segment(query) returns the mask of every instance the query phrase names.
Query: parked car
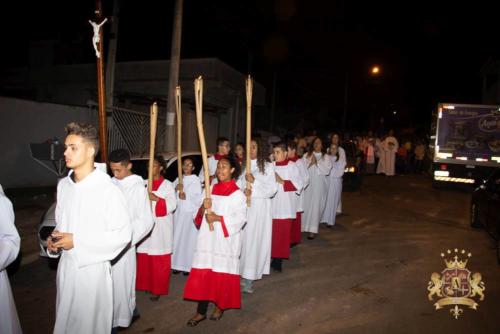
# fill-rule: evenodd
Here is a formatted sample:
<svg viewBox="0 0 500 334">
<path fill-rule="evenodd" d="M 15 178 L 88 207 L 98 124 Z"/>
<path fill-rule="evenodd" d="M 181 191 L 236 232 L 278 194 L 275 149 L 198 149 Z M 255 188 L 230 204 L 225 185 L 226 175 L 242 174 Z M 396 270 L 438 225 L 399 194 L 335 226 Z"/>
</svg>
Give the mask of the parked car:
<svg viewBox="0 0 500 334">
<path fill-rule="evenodd" d="M 345 151 L 346 155 L 346 165 L 344 174 L 343 179 L 343 189 L 347 191 L 358 191 L 361 185 L 362 177 L 360 167 L 362 159 L 361 153 L 358 149 L 357 142 L 350 140 L 343 142 L 342 147 Z"/>
<path fill-rule="evenodd" d="M 496 169 L 490 177 L 484 180 L 482 184 L 477 187 L 472 193 L 470 221 L 472 227 L 477 228 L 484 228 L 494 239 L 497 252 L 497 260 L 500 265 L 500 169 Z"/>
<path fill-rule="evenodd" d="M 42 217 L 41 221 L 38 228 L 38 237 L 40 249 L 40 256 L 44 257 L 48 257 L 47 252 L 47 246 L 46 241 L 56 226 L 55 217 L 55 211 L 56 203 L 54 202 Z M 164 174 L 166 179 L 172 182 L 176 179 L 178 174 L 177 165 L 177 153 L 162 153 L 166 161 L 166 170 Z M 149 157 L 132 157 L 131 161 L 133 166 L 131 171 L 146 180 L 148 177 L 148 163 Z M 202 158 L 200 152 L 186 152 L 182 154 L 182 158 L 191 158 L 195 168 L 193 174 L 197 174 L 200 172 L 202 165 Z"/>
</svg>

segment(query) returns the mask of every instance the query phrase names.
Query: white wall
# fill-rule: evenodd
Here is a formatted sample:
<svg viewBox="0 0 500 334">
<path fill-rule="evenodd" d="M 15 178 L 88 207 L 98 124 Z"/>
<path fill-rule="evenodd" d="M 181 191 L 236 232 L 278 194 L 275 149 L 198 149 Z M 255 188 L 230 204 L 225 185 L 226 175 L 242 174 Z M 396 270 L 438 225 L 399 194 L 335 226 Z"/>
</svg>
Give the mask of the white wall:
<svg viewBox="0 0 500 334">
<path fill-rule="evenodd" d="M 67 123 L 74 121 L 96 124 L 97 116 L 86 107 L 81 107 L 47 103 L 43 103 L 10 98 L 0 97 L 0 141 L 1 147 L 0 182 L 5 188 L 55 185 L 57 181 L 57 176 L 38 164 L 31 156 L 29 143 L 41 143 L 56 136 L 63 142 L 65 136 L 64 128 Z"/>
</svg>

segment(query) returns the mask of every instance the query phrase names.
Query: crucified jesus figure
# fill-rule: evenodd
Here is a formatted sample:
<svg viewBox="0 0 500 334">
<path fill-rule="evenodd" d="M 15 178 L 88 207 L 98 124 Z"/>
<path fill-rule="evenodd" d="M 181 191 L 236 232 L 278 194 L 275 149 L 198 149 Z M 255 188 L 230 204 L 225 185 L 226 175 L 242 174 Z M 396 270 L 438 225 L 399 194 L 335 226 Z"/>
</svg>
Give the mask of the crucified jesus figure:
<svg viewBox="0 0 500 334">
<path fill-rule="evenodd" d="M 94 48 L 96 53 L 96 57 L 99 58 L 101 56 L 99 51 L 98 50 L 97 45 L 100 41 L 100 36 L 99 34 L 100 28 L 106 21 L 107 23 L 107 18 L 106 18 L 99 24 L 98 24 L 95 22 L 89 20 L 89 23 L 92 25 L 94 34 L 92 40 Z"/>
</svg>

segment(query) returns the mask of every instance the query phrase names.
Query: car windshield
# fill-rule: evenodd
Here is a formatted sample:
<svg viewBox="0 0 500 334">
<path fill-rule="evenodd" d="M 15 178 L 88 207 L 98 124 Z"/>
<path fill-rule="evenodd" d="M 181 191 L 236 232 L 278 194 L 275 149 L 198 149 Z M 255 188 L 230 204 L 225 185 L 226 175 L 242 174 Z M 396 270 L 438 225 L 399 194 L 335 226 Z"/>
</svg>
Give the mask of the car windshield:
<svg viewBox="0 0 500 334">
<path fill-rule="evenodd" d="M 132 172 L 140 176 L 146 180 L 148 177 L 148 162 L 147 158 L 142 160 L 133 160 L 132 163 L 133 167 L 132 168 Z M 166 163 L 168 166 L 164 174 L 166 179 L 172 182 L 176 179 L 178 175 L 177 166 L 177 157 L 174 157 Z M 202 163 L 201 154 L 194 154 L 192 155 L 188 155 L 183 157 L 183 159 L 188 158 L 192 159 L 195 167 L 193 174 L 198 175 L 201 169 Z"/>
</svg>

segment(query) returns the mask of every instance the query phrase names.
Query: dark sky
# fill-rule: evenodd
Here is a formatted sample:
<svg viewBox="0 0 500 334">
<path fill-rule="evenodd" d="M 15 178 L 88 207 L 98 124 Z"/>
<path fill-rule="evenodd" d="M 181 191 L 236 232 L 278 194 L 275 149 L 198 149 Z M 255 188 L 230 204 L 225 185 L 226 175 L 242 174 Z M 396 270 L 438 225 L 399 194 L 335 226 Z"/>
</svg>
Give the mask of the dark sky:
<svg viewBox="0 0 500 334">
<path fill-rule="evenodd" d="M 343 108 L 347 76 L 349 125 L 363 124 L 367 127 L 367 118 L 392 115 L 393 109 L 398 111 L 399 125 L 428 123 L 432 107 L 438 102 L 481 103 L 481 82 L 480 70 L 485 61 L 500 54 L 500 31 L 497 9 L 492 2 L 422 1 L 321 1 L 307 0 L 207 1 L 185 0 L 182 58 L 218 57 L 243 73 L 251 72 L 266 88 L 271 103 L 274 76 L 277 81 L 276 104 L 279 118 L 290 122 L 307 121 L 338 127 Z M 86 0 L 70 1 L 18 1 L 3 4 L 1 25 L 5 43 L 2 61 L 4 68 L 29 63 L 29 42 L 48 39 L 57 39 L 59 47 L 56 59 L 58 63 L 92 62 L 91 29 L 87 20 L 92 17 L 95 2 Z M 118 60 L 164 59 L 169 57 L 172 26 L 173 1 L 121 1 Z M 377 79 L 368 75 L 372 64 L 381 65 L 382 73 Z M 106 15 L 111 15 L 111 0 L 103 0 Z M 12 52 L 4 52 L 8 44 Z"/>
</svg>

